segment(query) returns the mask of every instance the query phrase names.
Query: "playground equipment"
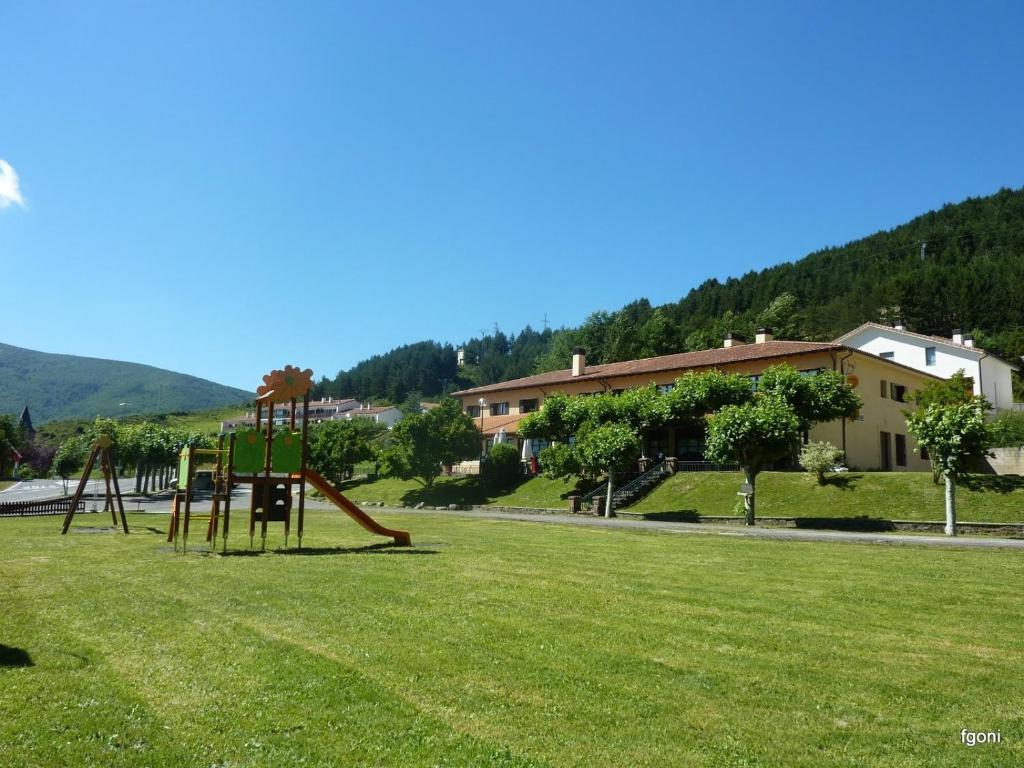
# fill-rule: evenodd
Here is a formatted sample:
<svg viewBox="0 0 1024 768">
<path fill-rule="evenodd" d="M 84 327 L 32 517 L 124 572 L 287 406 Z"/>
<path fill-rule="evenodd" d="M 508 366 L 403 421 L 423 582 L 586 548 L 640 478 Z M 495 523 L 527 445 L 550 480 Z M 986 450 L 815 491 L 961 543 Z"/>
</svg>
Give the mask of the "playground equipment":
<svg viewBox="0 0 1024 768">
<path fill-rule="evenodd" d="M 112 439 L 107 435 L 100 435 L 94 442 L 79 483 L 73 496 L 63 522 L 62 535 L 67 533 L 95 465 L 96 459 L 99 457 L 105 485 L 105 500 L 104 511 L 110 510 L 115 527 L 119 523 L 114 508 L 115 500 L 120 517 L 120 522 L 125 535 L 129 532 L 113 457 Z"/>
<path fill-rule="evenodd" d="M 250 548 L 254 546 L 256 523 L 260 524 L 261 550 L 265 550 L 268 526 L 272 522 L 283 522 L 286 548 L 290 537 L 294 489 L 297 485 L 297 543 L 301 549 L 304 525 L 305 487 L 307 482 L 368 531 L 393 539 L 398 546 L 411 546 L 410 533 L 382 527 L 307 465 L 308 451 L 309 393 L 312 386 L 312 371 L 287 366 L 263 377 L 264 383 L 257 391 L 254 427 L 239 430 L 228 436 L 221 435 L 215 449 L 202 449 L 187 445 L 180 454 L 177 491 L 174 497 L 167 539 L 177 547 L 180 537 L 183 552 L 187 547 L 192 518 L 206 521 L 206 539 L 214 549 L 223 517 L 223 547 L 226 552 L 231 510 L 231 489 L 238 484 L 252 485 L 249 509 Z M 197 460 L 204 458 L 213 463 L 211 501 L 209 513 L 193 513 L 192 504 Z M 287 404 L 286 417 L 275 417 L 274 403 Z M 301 406 L 301 430 L 296 427 Z"/>
</svg>

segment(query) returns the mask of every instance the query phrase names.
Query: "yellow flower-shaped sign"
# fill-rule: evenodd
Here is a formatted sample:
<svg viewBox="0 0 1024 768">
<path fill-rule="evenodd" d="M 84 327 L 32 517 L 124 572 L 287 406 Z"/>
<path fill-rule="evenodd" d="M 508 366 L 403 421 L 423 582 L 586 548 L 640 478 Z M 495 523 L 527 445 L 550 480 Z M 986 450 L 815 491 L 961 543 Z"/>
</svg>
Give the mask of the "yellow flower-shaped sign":
<svg viewBox="0 0 1024 768">
<path fill-rule="evenodd" d="M 262 398 L 272 393 L 273 402 L 279 403 L 304 396 L 313 387 L 312 378 L 313 373 L 311 369 L 302 370 L 289 365 L 282 370 L 275 370 L 263 377 L 264 384 L 257 389 L 257 397 Z"/>
</svg>

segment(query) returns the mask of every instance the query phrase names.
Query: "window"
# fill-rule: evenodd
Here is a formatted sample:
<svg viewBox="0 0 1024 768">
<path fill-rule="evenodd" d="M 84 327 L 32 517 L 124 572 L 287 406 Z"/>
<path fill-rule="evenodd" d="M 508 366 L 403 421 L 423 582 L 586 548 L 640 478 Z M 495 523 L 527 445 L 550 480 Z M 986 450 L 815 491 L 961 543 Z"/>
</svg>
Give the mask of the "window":
<svg viewBox="0 0 1024 768">
<path fill-rule="evenodd" d="M 537 411 L 539 408 L 539 400 L 535 398 L 533 399 L 524 399 L 519 401 L 519 413 L 529 413 Z"/>
<path fill-rule="evenodd" d="M 668 384 L 657 385 L 657 391 L 662 394 L 665 394 L 671 391 L 675 388 L 675 383 L 668 383 Z"/>
<path fill-rule="evenodd" d="M 814 376 L 820 373 L 825 369 L 821 368 L 815 368 L 813 369 L 808 369 L 800 370 L 799 373 L 802 376 Z"/>
<path fill-rule="evenodd" d="M 936 347 L 926 347 L 925 350 L 925 362 L 926 366 L 936 366 Z"/>
<path fill-rule="evenodd" d="M 687 461 L 704 461 L 704 446 L 705 442 L 703 438 L 688 437 L 677 440 L 677 452 L 680 460 Z"/>
<path fill-rule="evenodd" d="M 890 351 L 885 352 L 881 352 L 879 356 L 883 359 L 892 360 L 894 357 L 894 352 Z"/>
<path fill-rule="evenodd" d="M 471 417 L 476 418 L 480 417 L 480 405 L 467 405 L 466 408 L 466 414 Z"/>
<path fill-rule="evenodd" d="M 883 399 L 888 397 L 888 382 L 883 379 L 880 382 L 880 395 Z"/>
<path fill-rule="evenodd" d="M 897 466 L 903 467 L 907 466 L 907 450 L 906 435 L 900 434 L 894 434 L 895 444 L 895 462 Z"/>
<path fill-rule="evenodd" d="M 921 459 L 926 461 L 930 459 L 930 457 L 926 448 L 922 446 L 920 449 L 920 455 Z"/>
<path fill-rule="evenodd" d="M 524 439 L 522 443 L 530 445 L 530 453 L 535 457 L 539 458 L 541 451 L 551 444 L 546 440 L 535 438 L 533 439 Z M 523 449 L 521 446 L 520 451 L 522 456 Z"/>
<path fill-rule="evenodd" d="M 905 386 L 894 383 L 890 383 L 890 396 L 894 401 L 901 402 L 905 402 L 906 390 Z"/>
<path fill-rule="evenodd" d="M 506 400 L 505 402 L 493 403 L 490 407 L 490 416 L 497 416 L 508 415 L 509 411 L 509 404 Z"/>
<path fill-rule="evenodd" d="M 751 385 L 752 391 L 757 392 L 759 385 L 760 375 L 750 375 L 749 378 Z"/>
</svg>

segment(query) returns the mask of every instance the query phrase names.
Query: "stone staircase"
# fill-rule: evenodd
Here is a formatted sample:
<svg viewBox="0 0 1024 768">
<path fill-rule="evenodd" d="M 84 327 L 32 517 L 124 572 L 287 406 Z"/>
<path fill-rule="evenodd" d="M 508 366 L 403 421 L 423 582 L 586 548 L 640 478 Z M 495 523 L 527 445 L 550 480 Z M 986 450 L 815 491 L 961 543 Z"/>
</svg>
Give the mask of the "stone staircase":
<svg viewBox="0 0 1024 768">
<path fill-rule="evenodd" d="M 665 479 L 673 473 L 668 461 L 662 461 L 643 473 L 631 479 L 613 491 L 613 510 L 629 506 L 645 496 Z M 604 500 L 607 495 L 607 481 L 583 497 L 581 508 L 584 512 L 590 511 L 593 507 L 595 500 Z"/>
</svg>

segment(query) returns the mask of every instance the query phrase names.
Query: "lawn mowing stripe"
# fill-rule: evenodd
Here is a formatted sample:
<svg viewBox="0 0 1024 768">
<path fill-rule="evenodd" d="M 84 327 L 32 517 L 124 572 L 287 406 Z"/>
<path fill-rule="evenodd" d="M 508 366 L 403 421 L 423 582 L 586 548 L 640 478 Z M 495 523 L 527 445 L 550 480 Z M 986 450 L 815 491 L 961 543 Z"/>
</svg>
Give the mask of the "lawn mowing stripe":
<svg viewBox="0 0 1024 768">
<path fill-rule="evenodd" d="M 45 604 L 46 620 L 87 627 L 87 636 L 121 641 L 132 649 L 124 663 L 126 678 L 165 697 L 158 710 L 201 696 L 212 719 L 235 698 L 277 723 L 293 705 L 276 687 L 330 705 L 343 694 L 307 686 L 307 676 L 338 677 L 355 668 L 349 692 L 363 692 L 365 708 L 351 709 L 357 723 L 377 712 L 411 711 L 436 745 L 463 728 L 502 755 L 523 755 L 555 765 L 957 765 L 1024 757 L 1019 706 L 1024 694 L 1018 670 L 1024 663 L 1019 630 L 1021 558 L 995 552 L 907 550 L 674 537 L 489 523 L 416 515 L 404 518 L 439 554 L 218 557 L 164 553 L 158 536 L 69 538 L 54 545 L 35 522 L 16 529 L 40 534 L 34 542 L 0 541 L 0 563 L 18 561 L 30 599 Z M 215 735 L 216 754 L 241 754 L 263 765 L 264 755 L 319 757 L 344 738 L 335 732 L 279 734 L 248 748 L 245 719 L 236 731 Z M 1002 750 L 966 751 L 955 743 L 960 726 L 985 723 L 1003 730 Z M 323 515 L 311 526 L 313 546 L 362 542 L 339 520 Z M 343 668 L 235 625 L 235 620 L 336 653 Z M 192 643 L 209 638 L 231 669 L 190 667 Z M 479 759 L 480 753 L 458 742 L 446 753 L 453 765 Z M 153 647 L 163 646 L 168 665 L 153 668 Z M 281 658 L 281 673 L 268 681 L 262 669 Z M 40 550 L 52 555 L 47 563 L 29 564 Z M 366 761 L 398 752 L 367 751 Z M 119 591 L 136 596 L 118 608 Z"/>
<path fill-rule="evenodd" d="M 39 765 L 191 765 L 191 758 L 182 750 L 160 717 L 137 695 L 133 684 L 114 674 L 116 659 L 109 656 L 110 649 L 104 639 L 90 644 L 82 636 L 63 631 L 57 622 L 26 609 L 29 604 L 4 598 L 1 602 L 5 643 L 24 649 L 31 658 L 32 666 L 0 669 L 0 765 L 20 766 Z M 9 585 L 10 571 L 5 569 L 4 580 Z"/>
</svg>

